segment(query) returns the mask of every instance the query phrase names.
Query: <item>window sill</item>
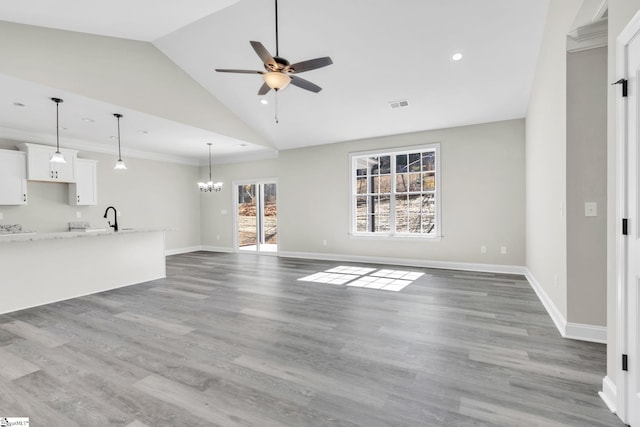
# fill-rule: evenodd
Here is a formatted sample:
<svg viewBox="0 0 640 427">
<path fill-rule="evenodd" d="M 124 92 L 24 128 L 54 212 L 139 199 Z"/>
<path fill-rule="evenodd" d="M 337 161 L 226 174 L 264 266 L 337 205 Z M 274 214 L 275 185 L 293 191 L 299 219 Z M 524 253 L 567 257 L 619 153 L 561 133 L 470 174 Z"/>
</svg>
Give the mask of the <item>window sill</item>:
<svg viewBox="0 0 640 427">
<path fill-rule="evenodd" d="M 390 241 L 388 240 L 409 241 L 438 242 L 441 241 L 442 237 L 441 235 L 410 235 L 398 234 L 394 235 L 386 234 L 364 233 L 348 233 L 349 237 L 354 239 L 375 240 L 383 240 Z"/>
</svg>

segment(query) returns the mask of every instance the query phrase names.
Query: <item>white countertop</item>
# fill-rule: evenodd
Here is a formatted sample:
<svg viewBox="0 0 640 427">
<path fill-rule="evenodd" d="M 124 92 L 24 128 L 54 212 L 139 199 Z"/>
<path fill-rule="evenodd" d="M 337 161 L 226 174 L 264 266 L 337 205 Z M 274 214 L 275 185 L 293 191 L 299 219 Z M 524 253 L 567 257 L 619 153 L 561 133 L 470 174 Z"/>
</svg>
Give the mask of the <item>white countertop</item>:
<svg viewBox="0 0 640 427">
<path fill-rule="evenodd" d="M 108 236 L 133 233 L 167 231 L 171 231 L 166 228 L 121 228 L 118 232 L 114 232 L 112 229 L 108 229 L 101 231 L 97 230 L 91 231 L 73 231 L 63 232 L 41 233 L 16 233 L 0 234 L 0 243 L 5 243 L 33 241 L 65 239 L 80 238 L 88 238 L 100 236 Z"/>
</svg>

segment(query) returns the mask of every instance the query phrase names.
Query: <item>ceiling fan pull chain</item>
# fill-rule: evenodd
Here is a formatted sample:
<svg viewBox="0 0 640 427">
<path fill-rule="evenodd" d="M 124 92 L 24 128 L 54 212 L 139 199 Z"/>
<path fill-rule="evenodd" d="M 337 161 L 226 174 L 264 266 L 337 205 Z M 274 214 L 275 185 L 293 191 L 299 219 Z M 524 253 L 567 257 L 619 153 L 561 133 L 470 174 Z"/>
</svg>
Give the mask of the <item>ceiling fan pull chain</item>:
<svg viewBox="0 0 640 427">
<path fill-rule="evenodd" d="M 274 104 L 275 112 L 275 123 L 277 124 L 279 123 L 278 114 L 278 91 L 275 91 L 275 100 Z"/>
</svg>

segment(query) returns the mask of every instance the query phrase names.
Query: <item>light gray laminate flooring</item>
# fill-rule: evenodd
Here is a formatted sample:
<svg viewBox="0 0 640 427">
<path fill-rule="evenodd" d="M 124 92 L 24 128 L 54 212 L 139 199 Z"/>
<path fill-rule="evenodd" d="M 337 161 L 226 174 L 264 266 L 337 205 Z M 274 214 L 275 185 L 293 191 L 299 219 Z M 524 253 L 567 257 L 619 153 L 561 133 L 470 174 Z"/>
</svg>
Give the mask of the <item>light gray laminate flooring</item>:
<svg viewBox="0 0 640 427">
<path fill-rule="evenodd" d="M 605 370 L 605 345 L 562 339 L 536 296 L 522 276 L 397 267 L 426 273 L 399 292 L 300 281 L 296 280 L 345 263 L 288 259 L 266 256 L 198 252 L 168 257 L 168 278 L 0 316 L 0 416 L 29 417 L 32 426 L 369 426 L 623 426 L 597 396 Z M 390 267 L 350 263 L 345 265 L 381 268 Z"/>
</svg>

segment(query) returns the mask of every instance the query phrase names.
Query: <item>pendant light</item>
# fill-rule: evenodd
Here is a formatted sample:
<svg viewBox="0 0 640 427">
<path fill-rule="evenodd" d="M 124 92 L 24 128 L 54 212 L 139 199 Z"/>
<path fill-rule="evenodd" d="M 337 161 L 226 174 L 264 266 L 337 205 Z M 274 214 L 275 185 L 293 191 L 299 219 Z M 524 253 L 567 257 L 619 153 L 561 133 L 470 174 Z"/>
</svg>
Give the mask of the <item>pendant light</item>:
<svg viewBox="0 0 640 427">
<path fill-rule="evenodd" d="M 218 182 L 214 183 L 212 180 L 212 164 L 211 149 L 212 143 L 206 143 L 209 147 L 209 181 L 205 183 L 206 182 L 198 182 L 198 186 L 201 192 L 210 192 L 214 191 L 218 192 L 222 190 L 223 182 Z"/>
<path fill-rule="evenodd" d="M 120 127 L 120 118 L 123 117 L 122 114 L 116 113 L 112 114 L 117 118 L 117 126 L 118 134 L 117 132 L 118 146 L 118 150 L 119 156 L 117 161 L 114 167 L 115 170 L 126 170 L 127 168 L 121 156 L 121 148 Z"/>
<path fill-rule="evenodd" d="M 63 102 L 63 100 L 59 98 L 51 98 L 52 101 L 56 103 L 56 152 L 52 154 L 51 159 L 50 157 L 50 162 L 55 163 L 66 163 L 63 155 L 60 151 L 59 142 L 59 104 Z"/>
</svg>

